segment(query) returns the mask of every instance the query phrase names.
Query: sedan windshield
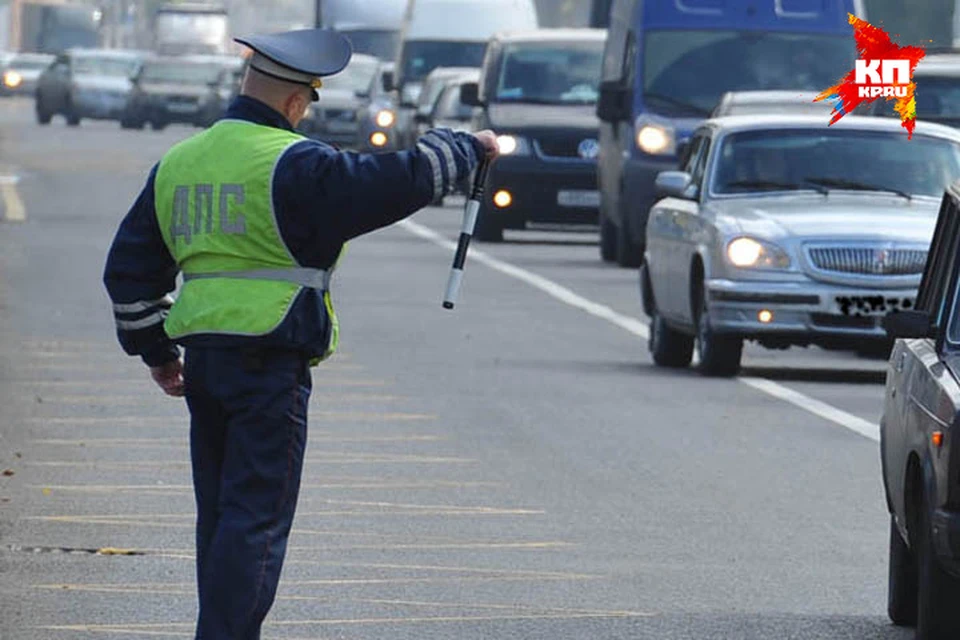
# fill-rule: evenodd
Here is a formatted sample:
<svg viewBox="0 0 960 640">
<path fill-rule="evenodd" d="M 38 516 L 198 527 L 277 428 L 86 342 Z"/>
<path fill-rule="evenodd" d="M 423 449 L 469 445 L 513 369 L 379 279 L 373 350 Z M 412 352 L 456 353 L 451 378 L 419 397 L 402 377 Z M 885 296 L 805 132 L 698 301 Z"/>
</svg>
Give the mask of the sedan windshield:
<svg viewBox="0 0 960 640">
<path fill-rule="evenodd" d="M 544 43 L 526 43 L 510 45 L 506 48 L 496 90 L 495 102 L 520 102 L 542 104 L 593 104 L 597 101 L 604 45 L 602 41 L 590 42 Z"/>
<path fill-rule="evenodd" d="M 948 124 L 955 126 L 960 126 L 960 77 L 939 77 L 918 75 L 916 79 L 918 86 L 923 88 L 916 92 L 915 99 L 917 119 Z M 874 104 L 875 114 L 890 117 L 901 117 L 894 110 L 895 101 L 879 99 Z"/>
<path fill-rule="evenodd" d="M 404 46 L 401 64 L 404 81 L 421 81 L 434 69 L 441 66 L 450 67 L 481 67 L 485 52 L 486 42 L 411 41 L 407 41 Z"/>
<path fill-rule="evenodd" d="M 79 56 L 74 59 L 73 66 L 76 74 L 85 75 L 120 76 L 129 77 L 137 70 L 138 60 L 131 58 L 107 57 L 84 56 Z"/>
<path fill-rule="evenodd" d="M 960 145 L 949 140 L 917 135 L 910 141 L 902 131 L 889 132 L 842 129 L 752 131 L 727 135 L 717 157 L 712 190 L 715 194 L 736 194 L 809 189 L 824 192 L 835 190 L 885 192 L 905 197 L 916 195 L 940 197 L 947 185 L 960 177 Z"/>
<path fill-rule="evenodd" d="M 189 64 L 165 62 L 147 63 L 141 74 L 140 81 L 150 83 L 164 83 L 190 85 L 206 85 L 219 82 L 223 72 L 222 67 L 209 64 Z"/>
<path fill-rule="evenodd" d="M 651 110 L 669 115 L 708 115 L 717 104 L 724 92 L 731 91 L 799 89 L 819 92 L 833 84 L 852 68 L 856 53 L 853 38 L 841 36 L 723 31 L 671 31 L 650 31 L 645 36 L 643 61 L 644 101 Z"/>
</svg>

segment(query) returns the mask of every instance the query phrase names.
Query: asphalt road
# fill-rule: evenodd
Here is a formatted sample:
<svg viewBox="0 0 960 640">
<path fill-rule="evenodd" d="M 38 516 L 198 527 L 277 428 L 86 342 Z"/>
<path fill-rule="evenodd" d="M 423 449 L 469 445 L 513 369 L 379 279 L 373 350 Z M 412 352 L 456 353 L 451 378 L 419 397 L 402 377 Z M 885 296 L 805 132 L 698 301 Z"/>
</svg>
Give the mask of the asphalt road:
<svg viewBox="0 0 960 640">
<path fill-rule="evenodd" d="M 887 521 L 874 427 L 881 403 L 884 363 L 816 350 L 747 351 L 745 380 L 729 381 L 655 369 L 647 355 L 635 273 L 599 263 L 595 233 L 508 233 L 508 242 L 472 253 L 461 304 L 453 314 L 439 308 L 451 254 L 443 239 L 456 236 L 461 212 L 452 205 L 354 242 L 335 284 L 344 351 L 316 372 L 305 482 L 280 595 L 264 631 L 265 638 L 366 640 L 375 638 L 726 639 L 909 639 L 885 619 Z M 85 123 L 78 129 L 33 125 L 29 102 L 0 101 L 0 332 L 0 471 L 0 594 L 0 639 L 191 638 L 194 615 L 191 496 L 184 406 L 153 389 L 143 366 L 120 352 L 99 274 L 111 236 L 152 165 L 169 145 L 193 131 L 123 132 L 113 123 Z"/>
</svg>

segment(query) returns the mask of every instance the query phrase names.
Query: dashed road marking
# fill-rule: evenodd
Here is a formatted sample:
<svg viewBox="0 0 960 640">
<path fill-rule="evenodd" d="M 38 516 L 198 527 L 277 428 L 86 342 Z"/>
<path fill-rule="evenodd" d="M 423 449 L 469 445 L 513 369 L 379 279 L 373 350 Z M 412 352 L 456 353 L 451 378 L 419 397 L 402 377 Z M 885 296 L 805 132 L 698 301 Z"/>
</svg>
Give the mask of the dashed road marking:
<svg viewBox="0 0 960 640">
<path fill-rule="evenodd" d="M 482 251 L 471 251 L 470 260 L 478 262 L 493 270 L 525 283 L 570 306 L 615 325 L 644 340 L 649 339 L 649 330 L 646 323 L 637 318 L 622 314 L 605 305 L 590 300 L 547 278 L 494 257 Z M 752 378 L 737 378 L 738 382 L 767 395 L 783 401 L 872 440 L 879 441 L 879 427 L 855 415 L 769 380 Z M 456 251 L 457 244 L 430 228 L 410 220 L 405 220 L 396 224 L 412 234 L 450 251 Z"/>
<path fill-rule="evenodd" d="M 0 196 L 4 202 L 5 212 L 5 220 L 11 222 L 24 222 L 26 219 L 26 209 L 17 189 L 20 177 L 12 175 L 0 175 Z"/>
</svg>

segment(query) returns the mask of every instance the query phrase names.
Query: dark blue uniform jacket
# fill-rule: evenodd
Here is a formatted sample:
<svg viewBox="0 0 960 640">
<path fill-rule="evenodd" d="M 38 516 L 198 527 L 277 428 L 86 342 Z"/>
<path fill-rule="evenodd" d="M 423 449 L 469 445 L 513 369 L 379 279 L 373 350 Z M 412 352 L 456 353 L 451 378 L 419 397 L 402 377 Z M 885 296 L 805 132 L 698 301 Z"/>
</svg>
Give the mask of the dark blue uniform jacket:
<svg viewBox="0 0 960 640">
<path fill-rule="evenodd" d="M 321 269 L 332 268 L 345 241 L 401 220 L 429 204 L 438 193 L 446 193 L 471 174 L 484 150 L 473 136 L 441 129 L 428 132 L 411 151 L 374 155 L 342 152 L 315 140 L 305 140 L 292 146 L 278 162 L 273 190 L 274 207 L 281 235 L 300 266 Z M 140 355 L 149 366 L 159 366 L 179 357 L 179 350 L 162 329 L 171 304 L 179 269 L 162 239 L 155 211 L 154 184 L 157 168 L 153 168 L 142 192 L 122 222 L 109 253 L 103 279 L 113 303 L 120 344 L 129 355 Z M 311 357 L 322 355 L 330 329 L 320 293 L 309 289 L 302 291 L 284 322 L 271 335 L 255 338 L 209 335 L 188 337 L 181 341 L 183 345 L 233 348 L 258 346 L 301 350 Z M 233 102 L 225 117 L 290 130 L 290 123 L 270 106 L 243 95 Z"/>
</svg>

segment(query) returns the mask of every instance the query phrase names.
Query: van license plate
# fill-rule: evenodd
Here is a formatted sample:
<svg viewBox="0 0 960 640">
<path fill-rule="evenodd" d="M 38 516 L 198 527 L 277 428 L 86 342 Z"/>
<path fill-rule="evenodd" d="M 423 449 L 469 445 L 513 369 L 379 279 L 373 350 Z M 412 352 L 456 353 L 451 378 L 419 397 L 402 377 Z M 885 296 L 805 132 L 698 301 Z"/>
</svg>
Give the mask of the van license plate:
<svg viewBox="0 0 960 640">
<path fill-rule="evenodd" d="M 598 191 L 592 190 L 560 190 L 557 195 L 557 205 L 563 207 L 590 208 L 599 208 L 600 204 L 600 195 Z"/>
</svg>

